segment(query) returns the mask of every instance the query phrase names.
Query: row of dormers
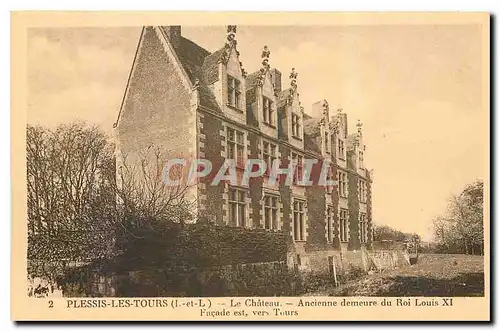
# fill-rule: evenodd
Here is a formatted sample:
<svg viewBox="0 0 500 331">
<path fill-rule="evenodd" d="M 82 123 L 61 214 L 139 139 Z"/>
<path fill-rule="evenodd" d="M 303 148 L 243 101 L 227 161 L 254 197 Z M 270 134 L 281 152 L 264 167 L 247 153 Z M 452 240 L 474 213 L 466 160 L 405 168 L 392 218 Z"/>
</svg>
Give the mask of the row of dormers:
<svg viewBox="0 0 500 331">
<path fill-rule="evenodd" d="M 328 158 L 336 157 L 339 165 L 347 168 L 348 154 L 355 167 L 364 170 L 364 153 L 365 147 L 360 126 L 357 133 L 349 135 L 347 128 L 347 115 L 341 110 L 330 117 L 330 110 L 327 100 L 322 100 L 312 104 L 311 115 L 305 114 L 299 98 L 297 79 L 297 74 L 292 67 L 289 77 L 289 87 L 283 89 L 282 74 L 279 70 L 270 66 L 270 52 L 266 45 L 262 51 L 262 65 L 260 69 L 247 75 L 240 60 L 235 38 L 236 26 L 227 26 L 227 40 L 222 48 L 212 53 L 207 52 L 197 69 L 201 74 L 197 79 L 212 93 L 219 109 L 225 116 L 238 123 L 259 128 L 262 133 L 270 137 L 287 140 L 290 144 L 300 150 L 309 150 Z M 182 42 L 188 41 L 181 36 L 181 26 L 168 26 L 163 28 L 167 37 L 178 52 L 181 63 L 185 56 Z M 190 59 L 191 64 L 196 59 Z"/>
</svg>

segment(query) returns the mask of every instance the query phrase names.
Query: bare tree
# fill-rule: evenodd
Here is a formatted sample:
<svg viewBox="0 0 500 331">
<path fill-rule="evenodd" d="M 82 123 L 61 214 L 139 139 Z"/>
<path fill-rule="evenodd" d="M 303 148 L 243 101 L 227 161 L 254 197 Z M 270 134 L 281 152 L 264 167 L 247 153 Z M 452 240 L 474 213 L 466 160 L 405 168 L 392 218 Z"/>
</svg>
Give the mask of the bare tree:
<svg viewBox="0 0 500 331">
<path fill-rule="evenodd" d="M 449 252 L 461 252 L 467 254 L 483 254 L 484 239 L 483 222 L 483 181 L 478 181 L 469 185 L 458 195 L 454 195 L 450 197 L 446 213 L 444 216 L 439 217 L 434 220 L 434 225 L 435 239 L 444 251 Z"/>
<path fill-rule="evenodd" d="M 117 168 L 117 180 L 116 192 L 122 210 L 125 215 L 134 215 L 135 218 L 146 219 L 155 219 L 163 222 L 168 221 L 176 223 L 181 223 L 194 221 L 197 215 L 195 213 L 196 201 L 188 195 L 195 187 L 187 184 L 185 180 L 181 180 L 179 184 L 173 185 L 166 185 L 164 178 L 165 176 L 164 169 L 167 159 L 160 147 L 150 146 L 147 150 L 138 152 L 132 160 L 128 158 L 128 155 L 120 156 L 119 164 Z M 184 170 L 179 168 L 173 168 L 170 173 L 170 177 L 182 179 Z"/>
<path fill-rule="evenodd" d="M 146 226 L 151 227 L 162 222 L 188 222 L 195 219 L 194 207 L 197 202 L 189 198 L 190 189 L 185 183 L 168 187 L 163 180 L 163 169 L 166 159 L 159 148 L 152 147 L 145 151 L 137 153 L 131 163 L 120 156 L 116 167 L 115 147 L 99 128 L 81 123 L 74 123 L 60 126 L 53 130 L 37 126 L 27 126 L 28 245 L 28 272 L 30 276 L 54 280 L 75 267 L 101 261 L 113 259 L 125 249 L 128 242 L 120 239 L 136 236 Z"/>
<path fill-rule="evenodd" d="M 86 126 L 80 122 L 67 125 L 61 125 L 53 131 L 39 126 L 27 126 L 27 184 L 28 206 L 28 253 L 29 271 L 32 276 L 41 276 L 53 279 L 59 271 L 69 266 L 105 257 L 109 252 L 110 244 L 114 235 L 110 229 L 113 219 L 115 205 L 113 201 L 112 186 L 114 185 L 105 174 L 110 172 L 114 165 L 113 154 L 113 146 L 109 144 L 106 135 L 96 127 Z"/>
</svg>

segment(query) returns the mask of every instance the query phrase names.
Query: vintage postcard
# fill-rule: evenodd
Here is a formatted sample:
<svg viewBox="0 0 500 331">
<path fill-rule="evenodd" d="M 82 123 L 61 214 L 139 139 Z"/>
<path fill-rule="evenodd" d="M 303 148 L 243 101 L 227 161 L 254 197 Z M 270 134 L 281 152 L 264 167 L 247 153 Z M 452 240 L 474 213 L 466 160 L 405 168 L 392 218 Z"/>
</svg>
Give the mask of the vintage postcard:
<svg viewBox="0 0 500 331">
<path fill-rule="evenodd" d="M 490 16 L 486 13 L 318 13 L 14 12 L 12 16 L 12 319 L 19 321 L 69 320 L 244 321 L 490 321 L 490 84 Z"/>
</svg>

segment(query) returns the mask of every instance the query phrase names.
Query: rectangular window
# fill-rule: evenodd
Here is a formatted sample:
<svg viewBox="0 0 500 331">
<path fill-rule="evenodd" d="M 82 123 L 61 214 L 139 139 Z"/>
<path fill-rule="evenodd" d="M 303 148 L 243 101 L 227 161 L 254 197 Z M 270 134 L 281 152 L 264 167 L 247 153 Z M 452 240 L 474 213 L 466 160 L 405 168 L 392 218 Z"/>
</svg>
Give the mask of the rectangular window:
<svg viewBox="0 0 500 331">
<path fill-rule="evenodd" d="M 293 202 L 293 232 L 295 241 L 305 241 L 305 201 L 298 200 L 294 199 Z"/>
<path fill-rule="evenodd" d="M 229 190 L 229 197 L 228 201 L 229 209 L 228 207 L 229 213 L 229 220 L 230 224 L 234 224 L 235 226 L 246 227 L 246 191 L 238 188 L 230 187 Z"/>
<path fill-rule="evenodd" d="M 358 197 L 360 202 L 365 203 L 367 202 L 367 186 L 366 181 L 360 179 L 358 182 Z"/>
<path fill-rule="evenodd" d="M 245 134 L 239 131 L 228 127 L 227 130 L 227 159 L 234 159 L 237 167 L 241 168 L 245 168 L 245 159 L 244 155 L 245 149 Z"/>
<path fill-rule="evenodd" d="M 367 243 L 368 236 L 367 233 L 367 227 L 366 214 L 362 213 L 360 213 L 359 216 L 359 223 L 360 239 L 361 243 Z"/>
<path fill-rule="evenodd" d="M 329 133 L 327 131 L 325 134 L 325 153 L 329 155 L 330 154 L 331 154 L 330 146 L 329 141 L 330 141 L 329 137 Z"/>
<path fill-rule="evenodd" d="M 339 138 L 338 141 L 338 154 L 339 152 L 338 158 L 342 160 L 345 160 L 345 149 L 344 142 L 343 140 Z"/>
<path fill-rule="evenodd" d="M 327 206 L 326 220 L 327 224 L 327 238 L 328 242 L 332 242 L 333 240 L 333 235 L 334 215 L 334 210 L 333 206 Z"/>
<path fill-rule="evenodd" d="M 341 208 L 339 213 L 340 233 L 340 238 L 341 242 L 347 242 L 348 240 L 349 226 L 349 219 L 348 210 L 346 209 Z"/>
<path fill-rule="evenodd" d="M 277 230 L 278 226 L 279 204 L 278 205 L 279 197 L 272 195 L 264 195 L 264 225 L 265 229 L 272 230 Z"/>
<path fill-rule="evenodd" d="M 264 97 L 262 98 L 263 102 L 263 122 L 268 124 L 270 125 L 274 125 L 273 115 L 274 117 L 274 115 L 272 107 L 272 101 L 268 98 Z"/>
<path fill-rule="evenodd" d="M 360 151 L 358 152 L 359 156 L 359 168 L 362 169 L 364 168 L 364 155 L 363 151 Z"/>
<path fill-rule="evenodd" d="M 227 97 L 227 101 L 228 105 L 234 107 L 238 109 L 241 109 L 241 85 L 240 81 L 233 77 L 229 75 L 227 77 L 227 90 L 228 94 Z"/>
<path fill-rule="evenodd" d="M 346 198 L 348 197 L 348 180 L 347 173 L 340 171 L 338 172 L 339 182 L 339 196 Z"/>
<path fill-rule="evenodd" d="M 294 136 L 300 138 L 300 119 L 299 115 L 292 113 L 292 117 L 291 115 L 292 121 L 292 136 Z"/>
<path fill-rule="evenodd" d="M 295 185 L 299 181 L 301 181 L 303 176 L 304 160 L 302 155 L 295 153 L 291 153 L 292 162 L 295 163 L 295 169 L 293 178 L 293 182 Z"/>
<path fill-rule="evenodd" d="M 331 164 L 328 168 L 327 173 L 327 181 L 333 181 L 335 180 L 334 176 L 334 172 L 333 167 Z M 327 194 L 331 194 L 333 193 L 334 187 L 333 185 L 328 185 L 327 184 L 326 189 Z"/>
<path fill-rule="evenodd" d="M 263 150 L 262 155 L 263 159 L 266 163 L 267 166 L 265 174 L 268 175 L 271 173 L 273 161 L 277 159 L 277 145 L 266 141 L 263 141 Z"/>
</svg>

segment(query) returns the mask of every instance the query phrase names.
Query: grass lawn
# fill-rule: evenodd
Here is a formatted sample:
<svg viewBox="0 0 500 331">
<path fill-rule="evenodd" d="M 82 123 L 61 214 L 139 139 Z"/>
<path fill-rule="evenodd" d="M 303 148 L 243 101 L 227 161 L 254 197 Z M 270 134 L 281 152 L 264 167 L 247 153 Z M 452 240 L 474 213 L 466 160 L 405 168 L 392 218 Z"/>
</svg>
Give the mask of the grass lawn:
<svg viewBox="0 0 500 331">
<path fill-rule="evenodd" d="M 457 254 L 421 254 L 415 265 L 368 275 L 356 280 L 351 281 L 316 295 L 345 296 L 484 296 L 484 280 L 483 257 Z"/>
</svg>

